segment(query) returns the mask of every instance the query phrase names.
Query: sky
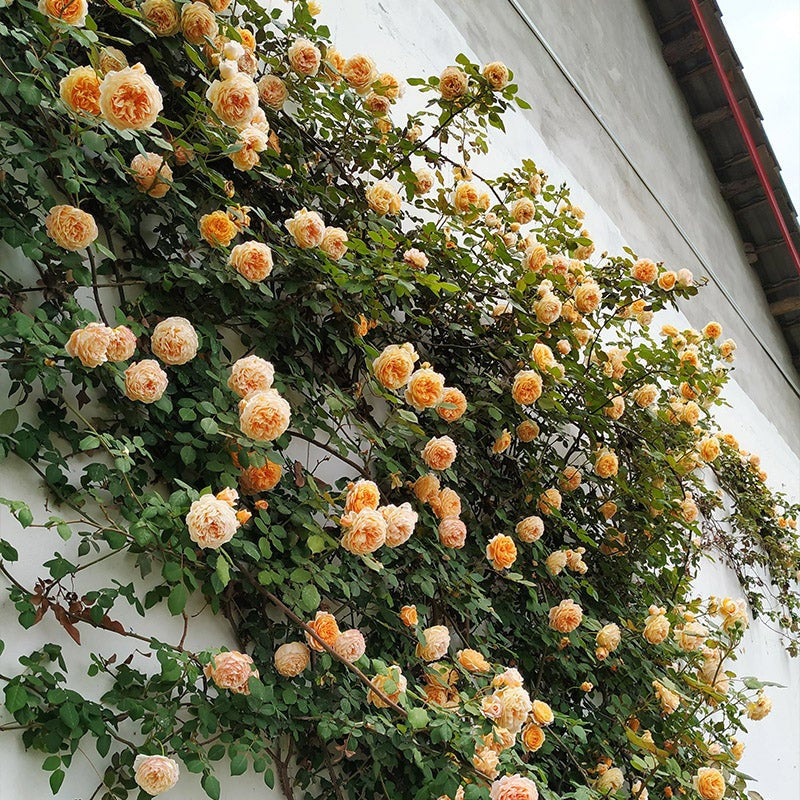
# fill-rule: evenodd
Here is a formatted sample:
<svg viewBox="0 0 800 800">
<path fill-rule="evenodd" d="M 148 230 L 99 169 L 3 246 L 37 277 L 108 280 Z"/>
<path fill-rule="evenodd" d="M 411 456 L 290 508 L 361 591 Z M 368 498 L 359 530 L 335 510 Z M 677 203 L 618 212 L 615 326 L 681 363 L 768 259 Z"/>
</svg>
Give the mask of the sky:
<svg viewBox="0 0 800 800">
<path fill-rule="evenodd" d="M 744 73 L 764 119 L 763 124 L 782 171 L 782 176 L 796 209 L 800 214 L 800 0 L 717 0 L 723 14 L 723 21 L 744 69 Z"/>
</svg>

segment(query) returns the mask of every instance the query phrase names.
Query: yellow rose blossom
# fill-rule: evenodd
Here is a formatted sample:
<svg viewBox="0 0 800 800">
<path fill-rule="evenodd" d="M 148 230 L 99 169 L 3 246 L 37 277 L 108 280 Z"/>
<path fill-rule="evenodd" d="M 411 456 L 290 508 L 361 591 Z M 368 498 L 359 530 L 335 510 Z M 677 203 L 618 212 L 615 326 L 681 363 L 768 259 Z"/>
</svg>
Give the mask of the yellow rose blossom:
<svg viewBox="0 0 800 800">
<path fill-rule="evenodd" d="M 703 800 L 721 800 L 724 796 L 726 788 L 725 780 L 721 772 L 715 768 L 705 767 L 700 767 L 693 780 L 694 789 Z"/>
<path fill-rule="evenodd" d="M 441 402 L 444 392 L 444 377 L 432 369 L 429 364 L 425 363 L 410 376 L 405 393 L 405 399 L 419 411 L 428 408 L 433 408 Z"/>
<path fill-rule="evenodd" d="M 94 69 L 89 66 L 73 67 L 66 76 L 61 79 L 59 86 L 59 94 L 63 102 L 73 111 L 96 115 L 100 115 L 100 80 Z"/>
<path fill-rule="evenodd" d="M 504 534 L 496 534 L 489 542 L 486 547 L 486 556 L 495 570 L 501 570 L 511 568 L 517 557 L 517 548 L 512 538 Z"/>
<path fill-rule="evenodd" d="M 468 78 L 465 72 L 460 68 L 453 66 L 449 66 L 442 71 L 439 80 L 439 87 L 442 97 L 446 100 L 454 100 L 466 94 L 468 87 Z"/>
<path fill-rule="evenodd" d="M 171 36 L 178 32 L 181 26 L 181 20 L 177 4 L 171 0 L 145 0 L 140 7 L 140 12 L 145 21 L 157 36 Z"/>
</svg>

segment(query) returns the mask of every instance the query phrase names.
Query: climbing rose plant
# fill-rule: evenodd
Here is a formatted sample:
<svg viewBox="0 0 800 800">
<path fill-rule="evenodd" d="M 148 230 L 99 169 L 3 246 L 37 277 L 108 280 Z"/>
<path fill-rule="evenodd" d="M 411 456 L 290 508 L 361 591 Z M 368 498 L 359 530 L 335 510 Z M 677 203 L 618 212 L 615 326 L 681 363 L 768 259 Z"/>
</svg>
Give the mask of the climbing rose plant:
<svg viewBox="0 0 800 800">
<path fill-rule="evenodd" d="M 269 12 L 256 3 L 87 0 L 17 0 L 0 11 L 1 237 L 37 275 L 3 267 L 0 333 L 12 404 L 0 417 L 1 452 L 36 472 L 48 494 L 49 518 L 12 497 L 3 500 L 30 537 L 52 536 L 52 554 L 31 586 L 14 569 L 30 545 L 20 534 L 0 542 L 2 578 L 24 629 L 53 617 L 65 635 L 20 659 L 21 672 L 3 677 L 5 708 L 26 748 L 41 751 L 56 794 L 77 751 L 95 748 L 106 769 L 92 799 L 158 796 L 195 772 L 209 798 L 220 797 L 218 774 L 256 772 L 287 797 L 529 800 L 610 796 L 744 798 L 741 731 L 771 710 L 764 683 L 731 671 L 749 614 L 746 600 L 695 597 L 690 584 L 702 558 L 717 548 L 737 567 L 753 612 L 779 626 L 794 653 L 798 634 L 796 507 L 767 488 L 759 463 L 713 423 L 736 346 L 713 321 L 701 331 L 652 326 L 653 314 L 697 294 L 693 275 L 633 254 L 599 255 L 566 186 L 554 184 L 530 159 L 497 178 L 473 170 L 512 106 L 527 107 L 502 62 L 479 67 L 460 54 L 438 78 L 410 79 L 415 109 L 401 115 L 403 81 L 363 54 L 341 54 L 313 18 L 317 3 L 295 2 Z M 128 657 L 92 653 L 88 674 L 105 679 L 96 696 L 75 689 L 76 646 L 89 627 L 130 648 Z M 231 648 L 209 639 L 198 653 L 186 647 L 199 609 L 228 621 Z M 181 641 L 163 642 L 147 624 L 157 605 L 184 622 Z M 128 583 L 107 577 L 112 558 L 131 575 Z"/>
</svg>

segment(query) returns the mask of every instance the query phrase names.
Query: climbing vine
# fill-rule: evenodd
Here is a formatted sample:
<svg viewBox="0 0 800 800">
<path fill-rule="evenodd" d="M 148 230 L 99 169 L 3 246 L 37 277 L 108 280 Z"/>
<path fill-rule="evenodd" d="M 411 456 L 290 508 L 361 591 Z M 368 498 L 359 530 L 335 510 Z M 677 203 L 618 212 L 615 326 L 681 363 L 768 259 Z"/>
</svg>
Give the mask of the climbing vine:
<svg viewBox="0 0 800 800">
<path fill-rule="evenodd" d="M 747 797 L 740 733 L 771 710 L 763 681 L 733 673 L 738 644 L 752 614 L 779 625 L 793 654 L 798 640 L 796 505 L 770 491 L 756 461 L 713 421 L 736 350 L 715 321 L 698 331 L 653 322 L 659 311 L 690 300 L 700 288 L 691 273 L 634 254 L 598 254 L 581 208 L 529 158 L 501 176 L 482 175 L 479 164 L 515 108 L 527 108 L 505 64 L 476 65 L 462 54 L 438 77 L 400 79 L 368 55 L 339 53 L 305 0 L 268 11 L 253 0 L 225 2 L 18 0 L 0 10 L 0 204 L 5 257 L 0 272 L 0 340 L 10 402 L 0 416 L 0 455 L 36 473 L 47 496 L 46 512 L 11 496 L 3 501 L 22 527 L 0 539 L 0 574 L 23 629 L 53 618 L 64 636 L 19 659 L 20 670 L 2 677 L 8 731 L 39 752 L 56 795 L 79 749 L 95 748 L 105 773 L 84 796 L 107 799 L 162 794 L 194 772 L 208 797 L 220 797 L 219 773 L 257 773 L 287 797 L 506 800 L 650 796 Z M 748 600 L 695 597 L 691 577 L 716 547 L 738 573 Z M 70 659 L 90 628 L 108 637 L 108 649 L 91 653 L 90 677 L 103 676 L 98 695 L 78 691 Z M 200 609 L 227 622 L 230 638 L 189 649 Z M 162 641 L 147 623 L 159 606 L 184 622 L 180 641 Z M 53 551 L 29 584 L 18 569 L 36 536 Z"/>
</svg>

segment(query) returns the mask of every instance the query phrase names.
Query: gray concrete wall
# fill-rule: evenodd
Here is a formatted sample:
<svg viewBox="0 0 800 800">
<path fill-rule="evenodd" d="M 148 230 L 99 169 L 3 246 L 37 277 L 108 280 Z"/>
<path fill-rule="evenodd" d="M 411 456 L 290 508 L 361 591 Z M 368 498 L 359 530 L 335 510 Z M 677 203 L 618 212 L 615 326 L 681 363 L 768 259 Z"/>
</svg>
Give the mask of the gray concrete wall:
<svg viewBox="0 0 800 800">
<path fill-rule="evenodd" d="M 680 89 L 661 56 L 661 43 L 643 0 L 519 0 L 520 4 L 623 145 L 647 181 L 686 232 L 782 367 L 800 383 L 780 330 L 770 312 L 757 275 L 746 260 L 737 226 L 718 188 L 717 180 L 691 119 Z M 699 277 L 705 273 L 696 257 L 508 0 L 436 0 L 476 54 L 486 61 L 502 58 L 513 68 L 521 93 L 534 107 L 524 113 L 553 155 L 561 161 L 622 232 L 628 245 L 641 255 L 668 262 L 672 268 L 687 266 Z M 711 282 L 683 311 L 694 325 L 699 326 L 715 318 L 738 343 L 735 378 L 766 417 L 772 421 L 796 453 L 800 453 L 800 401 L 720 291 Z"/>
</svg>

